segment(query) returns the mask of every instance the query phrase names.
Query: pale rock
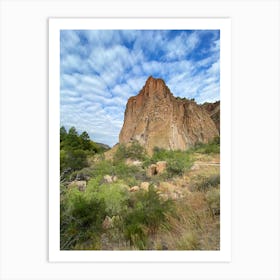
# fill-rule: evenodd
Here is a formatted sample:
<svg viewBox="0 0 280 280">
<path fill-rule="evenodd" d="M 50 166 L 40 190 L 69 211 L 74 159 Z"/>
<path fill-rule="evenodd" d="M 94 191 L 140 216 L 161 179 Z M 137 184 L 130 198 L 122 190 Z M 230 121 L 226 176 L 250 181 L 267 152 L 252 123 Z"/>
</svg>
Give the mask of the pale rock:
<svg viewBox="0 0 280 280">
<path fill-rule="evenodd" d="M 72 182 L 67 186 L 71 188 L 75 187 L 80 191 L 85 191 L 87 183 L 86 181 L 78 181 L 76 180 Z"/>
<path fill-rule="evenodd" d="M 134 160 L 129 158 L 127 159 L 126 159 L 125 163 L 130 166 L 141 166 L 142 164 L 142 162 L 138 160 Z"/>
<path fill-rule="evenodd" d="M 149 177 L 151 177 L 157 174 L 157 166 L 156 164 L 152 164 L 147 168 L 146 175 Z"/>
<path fill-rule="evenodd" d="M 140 189 L 142 189 L 146 191 L 150 190 L 149 189 L 149 184 L 150 186 L 149 182 L 141 182 L 140 187 Z"/>
<path fill-rule="evenodd" d="M 112 176 L 108 175 L 105 175 L 103 178 L 106 183 L 113 183 L 113 179 Z"/>
<path fill-rule="evenodd" d="M 200 106 L 205 109 L 207 111 L 211 118 L 214 122 L 219 132 L 220 132 L 220 101 L 215 101 L 217 102 L 211 103 L 206 102 Z"/>
<path fill-rule="evenodd" d="M 135 192 L 139 191 L 139 186 L 134 186 L 132 187 L 131 187 L 129 191 L 131 192 Z"/>
<path fill-rule="evenodd" d="M 156 172 L 157 174 L 161 174 L 165 171 L 167 166 L 167 162 L 165 161 L 160 161 L 156 163 Z"/>
</svg>

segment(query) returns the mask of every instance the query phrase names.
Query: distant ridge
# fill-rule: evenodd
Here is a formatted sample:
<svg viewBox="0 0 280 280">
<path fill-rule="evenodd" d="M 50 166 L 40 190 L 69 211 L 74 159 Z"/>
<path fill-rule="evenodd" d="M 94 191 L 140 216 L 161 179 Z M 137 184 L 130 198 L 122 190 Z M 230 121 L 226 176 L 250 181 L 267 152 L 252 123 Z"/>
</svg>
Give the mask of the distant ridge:
<svg viewBox="0 0 280 280">
<path fill-rule="evenodd" d="M 108 150 L 111 148 L 109 145 L 101 143 L 95 142 L 94 142 L 97 146 L 101 148 L 101 149 Z"/>
</svg>

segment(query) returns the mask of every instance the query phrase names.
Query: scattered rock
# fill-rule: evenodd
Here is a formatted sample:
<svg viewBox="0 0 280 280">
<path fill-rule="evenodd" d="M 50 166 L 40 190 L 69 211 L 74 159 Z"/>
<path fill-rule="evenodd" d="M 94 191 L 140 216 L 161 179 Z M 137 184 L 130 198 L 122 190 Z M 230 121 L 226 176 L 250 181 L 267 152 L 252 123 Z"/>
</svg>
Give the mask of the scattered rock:
<svg viewBox="0 0 280 280">
<path fill-rule="evenodd" d="M 129 191 L 131 192 L 135 192 L 139 191 L 140 187 L 139 189 L 139 186 L 134 186 L 132 187 L 131 187 Z"/>
<path fill-rule="evenodd" d="M 150 190 L 149 189 L 149 184 L 150 186 L 149 182 L 141 182 L 140 187 L 140 189 L 142 189 L 146 191 Z"/>
<path fill-rule="evenodd" d="M 157 170 L 157 165 L 155 164 L 151 164 L 147 169 L 146 173 L 147 175 L 147 176 L 151 177 L 157 174 L 156 168 Z"/>
<path fill-rule="evenodd" d="M 167 166 L 167 162 L 165 161 L 160 161 L 156 163 L 156 172 L 157 174 L 161 174 L 165 171 Z"/>
<path fill-rule="evenodd" d="M 113 181 L 112 177 L 109 175 L 105 175 L 103 178 L 106 183 L 112 183 Z"/>
<path fill-rule="evenodd" d="M 111 183 L 116 182 L 118 178 L 116 177 L 118 176 L 115 176 L 105 175 L 103 178 L 106 184 L 107 183 Z"/>
<path fill-rule="evenodd" d="M 78 181 L 76 180 L 72 182 L 67 186 L 70 188 L 77 187 L 79 191 L 85 191 L 87 182 L 85 181 Z"/>
<path fill-rule="evenodd" d="M 165 161 L 160 161 L 155 164 L 151 164 L 147 169 L 147 173 L 146 171 L 147 176 L 151 177 L 157 175 L 157 174 L 161 174 L 164 173 L 167 167 L 167 162 Z"/>
<path fill-rule="evenodd" d="M 78 181 L 87 181 L 91 178 L 89 176 L 82 173 L 78 173 L 76 176 L 75 180 Z"/>
<path fill-rule="evenodd" d="M 130 166 L 141 166 L 142 164 L 142 162 L 138 160 L 135 160 L 128 158 L 125 163 Z"/>
</svg>

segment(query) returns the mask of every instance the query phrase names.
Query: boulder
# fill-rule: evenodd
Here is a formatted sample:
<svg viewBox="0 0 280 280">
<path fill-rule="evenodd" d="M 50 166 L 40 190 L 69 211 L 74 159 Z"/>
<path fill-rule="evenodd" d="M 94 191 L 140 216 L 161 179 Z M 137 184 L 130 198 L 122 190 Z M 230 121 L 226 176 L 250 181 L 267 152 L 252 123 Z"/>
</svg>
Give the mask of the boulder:
<svg viewBox="0 0 280 280">
<path fill-rule="evenodd" d="M 134 186 L 132 187 L 131 187 L 129 191 L 131 192 L 135 192 L 139 191 L 140 187 L 139 189 L 139 186 Z"/>
<path fill-rule="evenodd" d="M 155 164 L 151 164 L 148 168 L 146 172 L 147 176 L 150 177 L 160 174 L 164 173 L 167 167 L 167 162 L 165 161 L 160 161 Z"/>
<path fill-rule="evenodd" d="M 155 164 L 151 164 L 148 168 L 146 173 L 148 177 L 151 177 L 157 174 L 157 170 L 156 172 L 157 168 L 157 165 Z"/>
<path fill-rule="evenodd" d="M 125 163 L 130 166 L 141 166 L 142 164 L 142 162 L 138 160 L 134 160 L 129 158 L 127 159 L 126 159 Z"/>
<path fill-rule="evenodd" d="M 149 184 L 150 186 L 149 182 L 141 182 L 140 187 L 140 189 L 142 189 L 146 191 L 150 190 L 149 189 Z"/>
<path fill-rule="evenodd" d="M 113 183 L 113 177 L 109 175 L 105 175 L 103 178 L 106 184 L 107 183 Z"/>
<path fill-rule="evenodd" d="M 161 174 L 165 171 L 167 166 L 167 162 L 165 161 L 160 161 L 156 163 L 156 172 L 157 174 Z"/>
<path fill-rule="evenodd" d="M 71 188 L 75 187 L 78 188 L 79 191 L 85 191 L 87 182 L 85 181 L 78 181 L 76 180 L 72 182 L 67 186 Z"/>
</svg>

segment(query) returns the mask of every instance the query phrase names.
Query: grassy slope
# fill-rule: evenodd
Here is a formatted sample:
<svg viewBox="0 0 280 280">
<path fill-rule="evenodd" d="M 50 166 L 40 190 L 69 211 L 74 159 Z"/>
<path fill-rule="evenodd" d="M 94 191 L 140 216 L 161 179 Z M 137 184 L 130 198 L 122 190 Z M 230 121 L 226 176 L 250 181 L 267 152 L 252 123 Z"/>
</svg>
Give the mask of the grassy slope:
<svg viewBox="0 0 280 280">
<path fill-rule="evenodd" d="M 219 147 L 218 142 L 206 145 L 201 145 L 187 152 L 177 151 L 173 152 L 160 150 L 151 158 L 146 156 L 144 152 L 137 145 L 129 149 L 117 147 L 109 160 L 101 156 L 90 160 L 90 166 L 80 171 L 90 178 L 85 192 L 81 192 L 74 188 L 69 188 L 65 183 L 61 188 L 61 248 L 79 250 L 126 250 L 141 249 L 164 250 L 218 250 L 220 241 L 219 190 L 219 177 L 220 173 L 219 164 Z M 167 171 L 161 174 L 150 177 L 146 174 L 148 166 L 160 160 L 167 160 Z M 130 188 L 134 186 L 140 186 L 141 182 L 147 182 L 151 185 L 149 191 L 129 192 Z M 126 158 L 134 160 L 138 158 L 141 162 L 140 166 L 126 165 Z M 108 183 L 103 179 L 105 175 L 115 176 L 115 182 Z M 104 224 L 104 221 L 108 221 L 108 225 Z"/>
</svg>

